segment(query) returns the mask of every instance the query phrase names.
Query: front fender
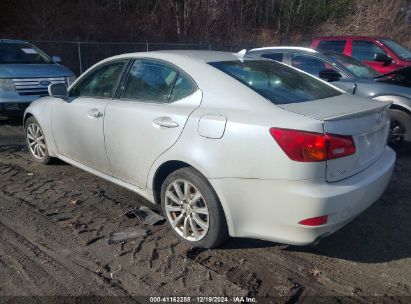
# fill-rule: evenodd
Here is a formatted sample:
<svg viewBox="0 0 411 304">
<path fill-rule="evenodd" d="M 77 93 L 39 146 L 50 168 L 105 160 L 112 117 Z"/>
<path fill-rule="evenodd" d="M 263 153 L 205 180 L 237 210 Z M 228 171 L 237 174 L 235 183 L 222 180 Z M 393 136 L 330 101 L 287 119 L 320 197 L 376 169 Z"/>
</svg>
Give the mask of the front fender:
<svg viewBox="0 0 411 304">
<path fill-rule="evenodd" d="M 49 97 L 45 97 L 37 100 L 31 103 L 29 107 L 26 110 L 23 117 L 23 126 L 28 118 L 33 115 L 40 125 L 43 131 L 46 141 L 48 151 L 50 156 L 54 157 L 57 156 L 57 151 L 52 130 L 52 118 L 51 120 L 53 102 L 53 98 Z"/>
</svg>

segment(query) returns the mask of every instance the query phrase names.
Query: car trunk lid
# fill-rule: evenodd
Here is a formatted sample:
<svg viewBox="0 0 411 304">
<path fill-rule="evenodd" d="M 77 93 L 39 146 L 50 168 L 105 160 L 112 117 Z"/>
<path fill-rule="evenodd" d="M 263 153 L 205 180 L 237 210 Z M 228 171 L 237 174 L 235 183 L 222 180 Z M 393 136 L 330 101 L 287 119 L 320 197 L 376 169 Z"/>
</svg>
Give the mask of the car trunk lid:
<svg viewBox="0 0 411 304">
<path fill-rule="evenodd" d="M 390 118 L 387 110 L 390 104 L 389 102 L 383 102 L 360 98 L 348 94 L 344 94 L 335 97 L 307 102 L 279 105 L 281 108 L 322 121 L 325 133 L 337 135 L 352 136 L 354 142 L 356 147 L 356 153 L 352 155 L 335 159 L 327 160 L 326 179 L 329 182 L 335 182 L 349 177 L 358 173 L 366 168 L 379 159 L 385 148 L 389 131 L 389 126 Z"/>
</svg>

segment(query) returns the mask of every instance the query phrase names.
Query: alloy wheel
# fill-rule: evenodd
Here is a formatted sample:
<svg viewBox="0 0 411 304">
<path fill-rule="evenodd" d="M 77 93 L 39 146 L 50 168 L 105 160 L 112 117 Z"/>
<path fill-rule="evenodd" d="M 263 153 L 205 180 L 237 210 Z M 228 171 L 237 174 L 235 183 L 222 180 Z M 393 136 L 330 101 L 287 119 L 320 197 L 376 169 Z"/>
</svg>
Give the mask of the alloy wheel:
<svg viewBox="0 0 411 304">
<path fill-rule="evenodd" d="M 28 144 L 30 151 L 34 157 L 40 160 L 47 156 L 47 151 L 45 139 L 43 132 L 39 126 L 35 123 L 31 123 L 27 126 L 26 131 L 26 136 Z"/>
<path fill-rule="evenodd" d="M 205 237 L 209 228 L 209 210 L 202 194 L 195 186 L 186 180 L 178 179 L 169 184 L 165 193 L 165 212 L 172 227 L 180 236 L 189 241 L 199 241 Z"/>
</svg>

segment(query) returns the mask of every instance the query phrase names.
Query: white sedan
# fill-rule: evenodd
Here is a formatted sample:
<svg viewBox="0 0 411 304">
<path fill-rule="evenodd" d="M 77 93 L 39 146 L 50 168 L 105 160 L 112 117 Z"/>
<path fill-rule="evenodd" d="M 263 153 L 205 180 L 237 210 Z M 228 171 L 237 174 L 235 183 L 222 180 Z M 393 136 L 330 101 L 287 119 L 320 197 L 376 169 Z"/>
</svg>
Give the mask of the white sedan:
<svg viewBox="0 0 411 304">
<path fill-rule="evenodd" d="M 25 114 L 24 121 L 28 148 L 34 160 L 45 164 L 55 157 L 133 191 L 155 204 L 160 204 L 171 228 L 178 236 L 194 246 L 210 248 L 220 245 L 228 236 L 257 238 L 290 244 L 305 245 L 331 234 L 350 221 L 377 200 L 389 183 L 395 162 L 395 153 L 386 145 L 389 128 L 388 104 L 355 97 L 307 74 L 277 62 L 230 53 L 209 51 L 162 51 L 156 52 L 126 54 L 107 59 L 90 68 L 68 90 L 62 83 L 49 86 L 50 97 L 41 98 L 30 105 Z"/>
</svg>

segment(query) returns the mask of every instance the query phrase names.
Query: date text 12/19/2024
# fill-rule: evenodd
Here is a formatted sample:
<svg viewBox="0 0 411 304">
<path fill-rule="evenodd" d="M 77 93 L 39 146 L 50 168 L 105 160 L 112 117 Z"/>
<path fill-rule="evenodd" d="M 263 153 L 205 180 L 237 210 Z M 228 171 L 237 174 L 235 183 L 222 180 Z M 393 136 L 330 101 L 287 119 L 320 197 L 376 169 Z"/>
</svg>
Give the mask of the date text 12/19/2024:
<svg viewBox="0 0 411 304">
<path fill-rule="evenodd" d="M 246 297 L 242 296 L 236 297 L 228 297 L 224 296 L 220 297 L 206 296 L 200 296 L 192 297 L 186 296 L 182 297 L 174 296 L 169 297 L 167 296 L 161 296 L 157 297 L 150 297 L 150 303 L 257 303 L 256 298 L 252 297 Z"/>
</svg>

